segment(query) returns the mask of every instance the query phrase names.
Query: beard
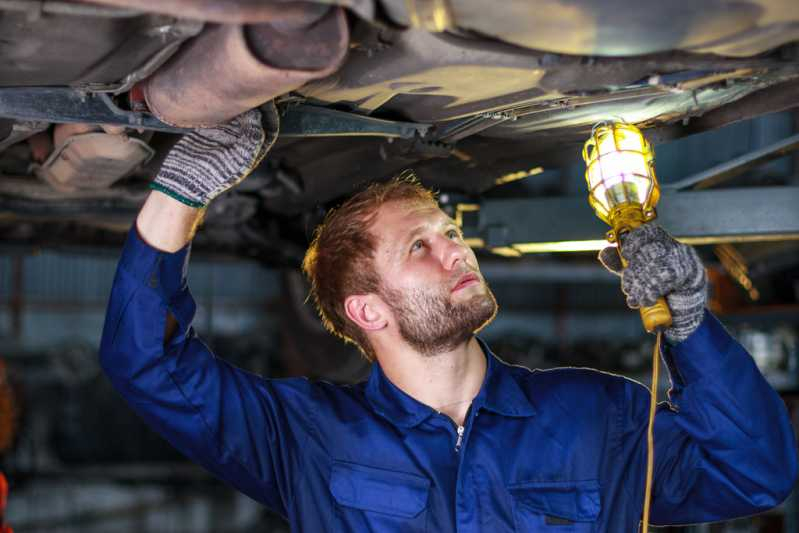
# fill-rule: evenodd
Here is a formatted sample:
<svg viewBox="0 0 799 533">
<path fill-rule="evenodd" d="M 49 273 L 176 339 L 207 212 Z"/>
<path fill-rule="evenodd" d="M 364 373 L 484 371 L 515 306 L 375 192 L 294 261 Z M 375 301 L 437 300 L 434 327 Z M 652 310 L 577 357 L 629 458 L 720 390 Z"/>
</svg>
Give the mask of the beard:
<svg viewBox="0 0 799 533">
<path fill-rule="evenodd" d="M 498 307 L 495 297 L 483 281 L 483 291 L 462 302 L 454 303 L 450 300 L 451 293 L 447 287 L 441 287 L 437 290 L 428 290 L 417 288 L 410 291 L 400 291 L 383 286 L 380 294 L 392 310 L 398 324 L 399 332 L 404 341 L 424 356 L 434 356 L 454 349 L 471 338 L 474 334 L 491 322 L 496 314 Z"/>
</svg>

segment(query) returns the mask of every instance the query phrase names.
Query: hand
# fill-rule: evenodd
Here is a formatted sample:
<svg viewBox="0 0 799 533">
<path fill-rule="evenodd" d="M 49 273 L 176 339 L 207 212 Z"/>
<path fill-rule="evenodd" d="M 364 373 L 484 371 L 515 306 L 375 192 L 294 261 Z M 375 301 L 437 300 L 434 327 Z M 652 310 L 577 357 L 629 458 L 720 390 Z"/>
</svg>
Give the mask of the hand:
<svg viewBox="0 0 799 533">
<path fill-rule="evenodd" d="M 278 116 L 274 103 L 266 104 L 263 119 L 259 109 L 253 109 L 238 116 L 227 123 L 213 128 L 198 129 L 183 136 L 170 151 L 150 187 L 162 192 L 191 207 L 199 208 L 204 207 L 218 195 L 242 181 L 261 161 L 275 141 L 279 125 Z"/>
<path fill-rule="evenodd" d="M 675 344 L 684 340 L 697 328 L 703 319 L 707 296 L 707 278 L 704 267 L 694 248 L 678 242 L 659 226 L 651 223 L 640 226 L 622 237 L 621 252 L 628 266 L 623 269 L 617 247 L 608 247 L 600 251 L 598 258 L 605 268 L 622 277 L 622 289 L 626 296 L 627 305 L 634 309 L 653 305 L 661 296 L 665 296 L 672 315 L 673 325 L 664 331 L 667 340 Z"/>
</svg>

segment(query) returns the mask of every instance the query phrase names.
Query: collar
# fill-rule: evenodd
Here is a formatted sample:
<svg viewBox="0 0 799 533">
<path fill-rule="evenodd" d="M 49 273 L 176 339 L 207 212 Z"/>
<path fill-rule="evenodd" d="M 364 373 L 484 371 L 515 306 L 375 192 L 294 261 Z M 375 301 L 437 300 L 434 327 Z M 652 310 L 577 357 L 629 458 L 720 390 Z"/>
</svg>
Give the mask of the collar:
<svg viewBox="0 0 799 533">
<path fill-rule="evenodd" d="M 487 360 L 486 375 L 480 390 L 472 403 L 473 410 L 483 408 L 501 415 L 511 417 L 526 417 L 535 415 L 535 409 L 514 376 L 514 366 L 509 365 L 494 355 L 486 343 L 478 337 L 477 339 Z M 396 425 L 408 428 L 415 426 L 436 413 L 435 409 L 418 401 L 393 384 L 384 373 L 378 362 L 374 361 L 365 389 L 365 394 L 373 410 Z"/>
</svg>

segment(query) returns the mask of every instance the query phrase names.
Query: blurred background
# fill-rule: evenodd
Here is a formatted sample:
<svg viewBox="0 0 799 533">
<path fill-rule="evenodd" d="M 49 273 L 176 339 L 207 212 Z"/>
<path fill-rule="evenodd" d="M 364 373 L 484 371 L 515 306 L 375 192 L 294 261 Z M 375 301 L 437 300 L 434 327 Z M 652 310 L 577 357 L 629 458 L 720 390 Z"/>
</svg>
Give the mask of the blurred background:
<svg viewBox="0 0 799 533">
<path fill-rule="evenodd" d="M 97 350 L 110 288 L 123 236 L 109 247 L 38 247 L 0 243 L 0 467 L 10 482 L 6 521 L 18 532 L 286 532 L 288 525 L 245 496 L 238 494 L 187 461 L 144 425 L 123 402 L 100 371 Z M 502 359 L 529 367 L 586 366 L 617 373 L 648 383 L 654 338 L 643 333 L 638 313 L 626 309 L 617 279 L 603 270 L 592 252 L 561 254 L 536 254 L 513 259 L 481 254 L 481 266 L 501 306 L 497 319 L 481 334 Z M 199 306 L 194 326 L 216 353 L 253 372 L 276 378 L 301 375 L 343 383 L 362 380 L 369 366 L 354 352 L 325 333 L 306 299 L 307 287 L 296 269 L 268 268 L 254 260 L 216 256 L 212 250 L 198 248 L 193 255 L 188 280 Z M 752 354 L 763 373 L 782 396 L 796 422 L 799 411 L 799 241 L 786 239 L 780 242 L 697 246 L 711 276 L 711 308 Z M 667 184 L 763 147 L 799 131 L 797 115 L 783 111 L 655 146 L 660 182 Z M 534 180 L 521 179 L 487 192 L 485 199 L 521 196 L 584 196 L 583 164 L 575 159 L 574 166 L 542 171 Z M 799 510 L 794 493 L 782 506 L 762 515 L 721 524 L 662 529 L 671 532 L 799 532 Z M 744 184 L 799 185 L 799 157 L 792 153 L 749 170 Z M 659 385 L 661 396 L 669 385 L 665 377 Z"/>
</svg>

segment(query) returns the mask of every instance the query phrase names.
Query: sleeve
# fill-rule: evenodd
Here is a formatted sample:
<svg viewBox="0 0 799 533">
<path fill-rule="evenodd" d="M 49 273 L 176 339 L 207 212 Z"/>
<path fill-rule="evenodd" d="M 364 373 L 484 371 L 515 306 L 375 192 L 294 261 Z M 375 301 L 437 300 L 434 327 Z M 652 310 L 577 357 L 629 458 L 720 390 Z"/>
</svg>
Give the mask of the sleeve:
<svg viewBox="0 0 799 533">
<path fill-rule="evenodd" d="M 650 522 L 655 525 L 673 525 L 724 520 L 759 513 L 778 505 L 791 493 L 797 478 L 797 451 L 795 435 L 784 403 L 760 373 L 752 358 L 740 344 L 734 340 L 714 316 L 707 311 L 702 324 L 689 338 L 674 346 L 664 343 L 661 354 L 671 375 L 670 401 L 659 404 L 655 419 L 655 459 Z M 650 395 L 648 389 L 636 382 L 626 381 L 623 392 L 621 446 L 629 446 L 628 452 L 634 456 L 634 472 L 628 479 L 636 489 L 635 498 L 643 504 L 647 450 L 646 439 Z"/>
<path fill-rule="evenodd" d="M 175 253 L 161 252 L 149 246 L 139 237 L 134 224 L 128 236 L 113 284 L 100 347 L 100 363 L 116 389 L 142 418 L 176 448 L 226 482 L 285 517 L 291 496 L 292 481 L 300 459 L 296 457 L 307 429 L 289 415 L 278 391 L 280 380 L 266 380 L 237 368 L 214 356 L 196 335 L 191 325 L 196 306 L 186 281 L 190 245 Z M 165 348 L 164 333 L 168 311 L 176 318 L 179 327 Z"/>
</svg>

